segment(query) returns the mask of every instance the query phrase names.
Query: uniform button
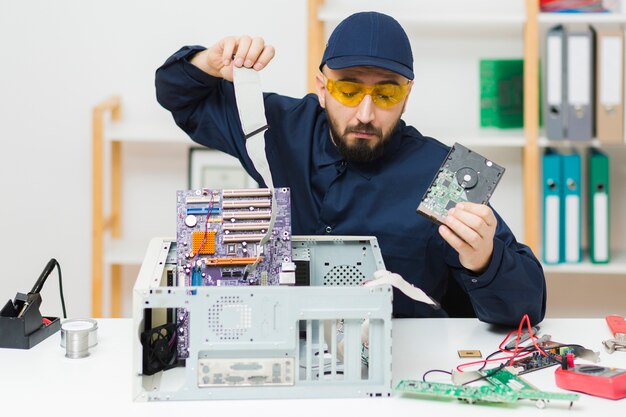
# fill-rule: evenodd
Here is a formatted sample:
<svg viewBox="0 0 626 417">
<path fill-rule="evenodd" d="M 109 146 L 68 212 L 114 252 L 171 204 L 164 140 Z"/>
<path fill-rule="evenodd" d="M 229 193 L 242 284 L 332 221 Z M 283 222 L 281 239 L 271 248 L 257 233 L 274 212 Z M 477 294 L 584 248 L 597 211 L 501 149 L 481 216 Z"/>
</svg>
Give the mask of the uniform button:
<svg viewBox="0 0 626 417">
<path fill-rule="evenodd" d="M 325 229 L 326 233 L 330 234 L 332 232 L 332 228 L 329 226 L 328 225 Z"/>
<path fill-rule="evenodd" d="M 472 279 L 471 281 L 472 283 L 476 283 L 479 281 L 476 279 Z"/>
</svg>

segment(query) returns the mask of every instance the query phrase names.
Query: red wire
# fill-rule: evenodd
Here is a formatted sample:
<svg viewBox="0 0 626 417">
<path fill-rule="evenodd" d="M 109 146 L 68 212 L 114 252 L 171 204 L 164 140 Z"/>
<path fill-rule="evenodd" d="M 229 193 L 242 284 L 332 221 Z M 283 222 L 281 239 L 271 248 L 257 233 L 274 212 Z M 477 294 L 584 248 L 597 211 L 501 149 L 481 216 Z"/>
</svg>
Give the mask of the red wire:
<svg viewBox="0 0 626 417">
<path fill-rule="evenodd" d="M 502 353 L 510 355 L 503 358 L 496 358 L 464 363 L 457 366 L 456 371 L 463 372 L 462 368 L 468 366 L 506 360 L 509 360 L 509 365 L 512 365 L 514 359 L 524 357 L 532 352 L 523 352 L 523 349 L 519 349 L 519 345 L 524 322 L 527 324 L 527 329 L 532 343 L 537 350 L 544 356 L 548 356 L 536 343 L 536 337 L 533 333 L 529 318 L 526 313 L 522 318 L 518 327 L 517 332 L 513 330 L 506 335 L 499 345 L 498 348 Z M 504 346 L 512 335 L 512 334 L 517 333 L 515 347 L 513 350 L 506 349 Z"/>
</svg>

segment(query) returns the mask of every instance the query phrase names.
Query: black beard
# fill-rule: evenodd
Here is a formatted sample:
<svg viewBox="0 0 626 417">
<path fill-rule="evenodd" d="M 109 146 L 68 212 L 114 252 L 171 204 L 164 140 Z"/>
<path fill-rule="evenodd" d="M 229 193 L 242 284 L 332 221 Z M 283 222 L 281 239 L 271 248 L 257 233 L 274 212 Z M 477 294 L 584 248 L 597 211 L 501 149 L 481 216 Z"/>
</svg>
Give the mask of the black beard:
<svg viewBox="0 0 626 417">
<path fill-rule="evenodd" d="M 395 126 L 388 134 L 383 136 L 383 132 L 369 123 L 367 124 L 360 123 L 355 126 L 346 128 L 343 135 L 339 133 L 333 120 L 328 114 L 327 117 L 330 129 L 331 137 L 341 155 L 349 162 L 364 163 L 370 162 L 375 160 L 384 155 L 385 145 L 388 141 L 395 130 Z M 353 145 L 349 145 L 345 135 L 355 131 L 370 133 L 377 135 L 380 139 L 373 147 L 370 140 L 364 139 L 357 139 Z"/>
</svg>

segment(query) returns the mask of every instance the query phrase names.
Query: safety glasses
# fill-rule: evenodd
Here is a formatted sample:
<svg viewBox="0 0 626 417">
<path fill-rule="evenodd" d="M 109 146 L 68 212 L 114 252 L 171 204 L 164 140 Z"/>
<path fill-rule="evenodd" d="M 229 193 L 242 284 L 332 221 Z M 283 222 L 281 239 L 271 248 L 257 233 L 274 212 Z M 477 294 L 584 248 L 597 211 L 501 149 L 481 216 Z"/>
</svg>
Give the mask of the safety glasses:
<svg viewBox="0 0 626 417">
<path fill-rule="evenodd" d="M 401 85 L 389 83 L 372 85 L 349 81 L 336 81 L 327 78 L 327 89 L 332 96 L 341 103 L 347 106 L 352 107 L 358 106 L 366 95 L 370 95 L 374 103 L 379 107 L 384 109 L 388 109 L 398 104 L 407 96 L 408 90 L 408 83 Z"/>
</svg>

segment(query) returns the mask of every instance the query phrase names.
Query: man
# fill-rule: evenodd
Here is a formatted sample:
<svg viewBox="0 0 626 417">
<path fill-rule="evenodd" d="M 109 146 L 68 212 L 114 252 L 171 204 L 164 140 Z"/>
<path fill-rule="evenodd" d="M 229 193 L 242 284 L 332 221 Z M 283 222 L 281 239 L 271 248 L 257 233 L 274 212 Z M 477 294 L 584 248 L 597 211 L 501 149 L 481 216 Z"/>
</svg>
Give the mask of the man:
<svg viewBox="0 0 626 417">
<path fill-rule="evenodd" d="M 292 195 L 292 234 L 375 235 L 378 239 L 387 269 L 399 274 L 438 301 L 442 301 L 451 283 L 460 286 L 469 296 L 476 316 L 486 322 L 515 326 L 526 313 L 534 324 L 541 321 L 545 313 L 546 288 L 542 268 L 528 247 L 518 243 L 509 228 L 489 206 L 470 203 L 460 204 L 450 210 L 444 225 L 438 226 L 416 214 L 415 209 L 450 149 L 434 139 L 424 136 L 401 120 L 413 83 L 413 59 L 409 41 L 402 27 L 391 17 L 375 12 L 353 14 L 339 24 L 328 41 L 316 80 L 317 92 L 298 99 L 268 93 L 264 94 L 266 118 L 270 127 L 265 133 L 266 154 L 275 187 L 290 187 Z M 156 74 L 157 99 L 162 105 L 173 113 L 175 121 L 195 142 L 236 156 L 250 175 L 262 183 L 248 156 L 236 106 L 232 82 L 233 65 L 263 70 L 274 56 L 274 49 L 261 39 L 243 36 L 225 38 L 210 48 L 184 47 L 167 60 Z M 398 292 L 394 296 L 394 317 L 444 317 L 447 313 L 413 301 Z"/>
</svg>

